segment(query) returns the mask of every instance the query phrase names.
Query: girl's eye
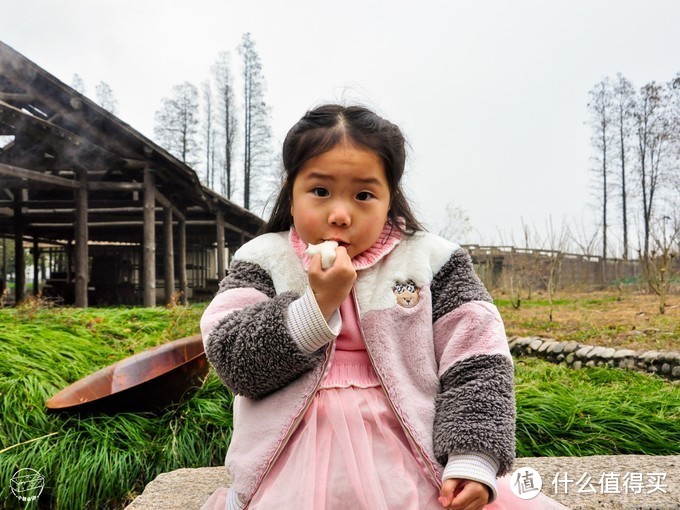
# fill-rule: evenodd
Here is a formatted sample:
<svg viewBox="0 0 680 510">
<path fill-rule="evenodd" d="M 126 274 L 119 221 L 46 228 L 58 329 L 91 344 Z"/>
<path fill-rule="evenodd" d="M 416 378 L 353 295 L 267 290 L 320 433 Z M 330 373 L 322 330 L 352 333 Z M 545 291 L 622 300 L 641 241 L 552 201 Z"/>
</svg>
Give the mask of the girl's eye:
<svg viewBox="0 0 680 510">
<path fill-rule="evenodd" d="M 312 192 L 315 196 L 320 197 L 325 197 L 329 196 L 329 192 L 325 188 L 317 187 L 312 190 Z"/>
<path fill-rule="evenodd" d="M 369 192 L 365 191 L 358 193 L 356 197 L 358 201 L 366 201 L 373 197 L 373 194 Z"/>
</svg>

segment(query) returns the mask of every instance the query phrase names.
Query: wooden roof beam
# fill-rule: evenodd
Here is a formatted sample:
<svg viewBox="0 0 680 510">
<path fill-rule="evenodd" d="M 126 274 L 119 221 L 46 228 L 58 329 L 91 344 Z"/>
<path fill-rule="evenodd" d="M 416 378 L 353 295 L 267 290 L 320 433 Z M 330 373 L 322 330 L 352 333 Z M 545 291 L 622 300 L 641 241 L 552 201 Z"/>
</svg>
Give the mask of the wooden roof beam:
<svg viewBox="0 0 680 510">
<path fill-rule="evenodd" d="M 62 148 L 67 144 L 84 152 L 88 152 L 106 161 L 122 161 L 120 157 L 63 128 L 34 116 L 28 114 L 0 100 L 0 122 L 14 126 L 16 130 L 21 130 L 33 138 L 40 140 L 45 140 L 56 148 Z"/>
<path fill-rule="evenodd" d="M 65 188 L 78 189 L 80 188 L 80 184 L 76 181 L 67 179 L 49 174 L 47 174 L 0 163 L 0 175 L 11 178 L 37 182 Z"/>
</svg>

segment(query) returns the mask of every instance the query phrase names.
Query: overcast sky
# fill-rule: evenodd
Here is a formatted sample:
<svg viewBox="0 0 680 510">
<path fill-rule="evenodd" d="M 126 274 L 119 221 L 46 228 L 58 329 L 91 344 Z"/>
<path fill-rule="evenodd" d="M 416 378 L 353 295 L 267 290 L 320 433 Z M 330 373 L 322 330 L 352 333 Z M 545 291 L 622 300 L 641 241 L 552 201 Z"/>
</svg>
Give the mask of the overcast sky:
<svg viewBox="0 0 680 510">
<path fill-rule="evenodd" d="M 236 48 L 244 32 L 252 32 L 267 81 L 275 144 L 279 147 L 286 132 L 307 109 L 326 101 L 362 102 L 401 126 L 412 147 L 406 187 L 420 219 L 435 232 L 443 226 L 444 209 L 449 202 L 467 212 L 475 232 L 467 241 L 491 243 L 518 233 L 522 221 L 543 230 L 550 215 L 554 222 L 593 223 L 590 131 L 586 125 L 588 92 L 601 78 L 621 72 L 638 87 L 649 81 L 666 82 L 680 71 L 678 36 L 680 1 L 587 0 L 516 1 L 350 0 L 331 2 L 320 0 L 183 0 L 0 0 L 0 39 L 69 85 L 75 72 L 84 79 L 87 95 L 95 100 L 95 85 L 102 80 L 110 85 L 118 102 L 117 116 L 142 133 L 153 139 L 154 114 L 173 86 L 186 80 L 198 85 L 207 78 L 219 51 L 231 51 L 234 72 L 240 69 Z"/>
</svg>

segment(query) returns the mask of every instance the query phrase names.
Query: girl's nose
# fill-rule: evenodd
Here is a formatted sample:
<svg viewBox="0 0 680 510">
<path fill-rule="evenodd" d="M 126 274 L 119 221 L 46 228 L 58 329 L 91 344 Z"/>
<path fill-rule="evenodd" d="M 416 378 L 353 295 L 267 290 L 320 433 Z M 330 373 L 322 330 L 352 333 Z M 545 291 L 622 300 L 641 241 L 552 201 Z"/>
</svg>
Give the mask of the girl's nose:
<svg viewBox="0 0 680 510">
<path fill-rule="evenodd" d="M 347 227 L 351 225 L 351 217 L 349 209 L 343 204 L 334 204 L 329 214 L 328 220 L 329 224 L 338 227 Z"/>
</svg>

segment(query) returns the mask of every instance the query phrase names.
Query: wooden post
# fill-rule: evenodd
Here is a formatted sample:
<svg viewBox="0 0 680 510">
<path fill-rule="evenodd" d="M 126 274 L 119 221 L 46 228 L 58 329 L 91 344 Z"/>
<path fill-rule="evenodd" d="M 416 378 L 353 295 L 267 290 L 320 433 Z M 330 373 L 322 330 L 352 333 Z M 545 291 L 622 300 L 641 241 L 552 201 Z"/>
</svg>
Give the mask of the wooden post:
<svg viewBox="0 0 680 510">
<path fill-rule="evenodd" d="M 66 250 L 66 279 L 69 284 L 73 282 L 73 276 L 71 270 L 72 266 L 73 252 L 73 239 L 69 238 L 67 241 Z"/>
<path fill-rule="evenodd" d="M 23 247 L 24 226 L 22 214 L 22 190 L 15 190 L 14 196 L 15 240 L 15 301 L 17 304 L 24 298 L 25 276 L 25 261 Z"/>
<path fill-rule="evenodd" d="M 34 237 L 32 250 L 33 258 L 33 295 L 37 297 L 39 290 L 39 247 L 38 240 Z"/>
<path fill-rule="evenodd" d="M 89 236 L 88 227 L 88 201 L 87 172 L 80 168 L 78 175 L 80 186 L 76 191 L 75 244 L 75 307 L 86 308 L 88 305 L 88 287 L 89 283 L 88 266 L 88 256 L 89 258 L 88 245 Z"/>
<path fill-rule="evenodd" d="M 216 218 L 216 226 L 217 230 L 216 234 L 217 248 L 217 271 L 218 281 L 222 281 L 225 276 L 225 231 L 224 218 L 222 212 L 218 210 Z"/>
<path fill-rule="evenodd" d="M 172 209 L 169 207 L 164 207 L 164 244 L 165 248 L 164 253 L 164 268 L 165 290 L 165 303 L 169 305 L 172 301 L 172 295 L 174 291 L 175 284 L 174 269 L 174 252 L 173 231 L 173 227 L 172 223 L 173 219 Z"/>
<path fill-rule="evenodd" d="M 156 282 L 155 259 L 155 178 L 153 170 L 148 167 L 144 171 L 144 208 L 143 217 L 144 221 L 143 232 L 143 260 L 144 278 L 143 305 L 146 307 L 152 307 L 156 306 Z"/>
<path fill-rule="evenodd" d="M 180 218 L 178 222 L 178 254 L 179 276 L 179 289 L 181 293 L 181 301 L 183 305 L 187 304 L 188 300 L 187 291 L 188 293 L 186 264 L 186 221 L 184 218 Z"/>
</svg>

